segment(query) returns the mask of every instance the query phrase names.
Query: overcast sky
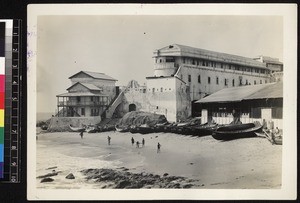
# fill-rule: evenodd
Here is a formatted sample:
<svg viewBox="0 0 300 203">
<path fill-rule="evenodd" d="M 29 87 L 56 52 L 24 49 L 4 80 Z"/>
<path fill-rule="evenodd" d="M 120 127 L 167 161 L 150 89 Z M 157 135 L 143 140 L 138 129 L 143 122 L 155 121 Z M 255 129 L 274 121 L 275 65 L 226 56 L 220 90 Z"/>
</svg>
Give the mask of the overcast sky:
<svg viewBox="0 0 300 203">
<path fill-rule="evenodd" d="M 153 75 L 153 51 L 175 43 L 215 51 L 250 57 L 264 55 L 279 58 L 282 62 L 283 54 L 283 17 L 267 16 L 202 16 L 197 16 L 38 16 L 37 29 L 37 112 L 56 112 L 56 95 L 67 92 L 66 90 L 71 84 L 68 77 L 82 70 L 100 72 L 104 73 L 118 80 L 117 85 L 126 85 L 132 78 L 142 84 L 146 82 L 145 77 Z"/>
</svg>

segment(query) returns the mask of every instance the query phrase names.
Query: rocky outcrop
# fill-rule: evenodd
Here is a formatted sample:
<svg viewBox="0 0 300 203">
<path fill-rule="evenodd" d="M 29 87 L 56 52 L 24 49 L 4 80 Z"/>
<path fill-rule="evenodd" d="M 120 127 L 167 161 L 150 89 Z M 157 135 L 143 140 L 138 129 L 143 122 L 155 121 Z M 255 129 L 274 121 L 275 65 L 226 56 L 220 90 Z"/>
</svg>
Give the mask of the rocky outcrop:
<svg viewBox="0 0 300 203">
<path fill-rule="evenodd" d="M 170 176 L 166 172 L 163 176 L 146 173 L 134 173 L 128 172 L 126 168 L 119 168 L 119 170 L 109 169 L 87 169 L 81 171 L 88 181 L 100 182 L 104 184 L 103 188 L 117 188 L 119 189 L 124 188 L 129 189 L 129 188 L 133 189 L 142 188 L 191 188 L 196 185 L 192 183 L 194 180 L 187 179 L 183 177 L 177 176 Z"/>
</svg>

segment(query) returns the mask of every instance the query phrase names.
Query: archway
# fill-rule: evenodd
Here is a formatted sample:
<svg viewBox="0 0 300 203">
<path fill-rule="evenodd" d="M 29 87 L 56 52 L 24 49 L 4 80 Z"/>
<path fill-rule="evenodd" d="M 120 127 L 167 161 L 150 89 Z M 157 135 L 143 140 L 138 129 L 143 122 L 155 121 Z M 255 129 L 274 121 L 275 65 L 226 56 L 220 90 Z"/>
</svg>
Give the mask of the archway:
<svg viewBox="0 0 300 203">
<path fill-rule="evenodd" d="M 129 107 L 129 112 L 134 111 L 136 111 L 136 105 L 134 104 L 130 104 Z"/>
</svg>

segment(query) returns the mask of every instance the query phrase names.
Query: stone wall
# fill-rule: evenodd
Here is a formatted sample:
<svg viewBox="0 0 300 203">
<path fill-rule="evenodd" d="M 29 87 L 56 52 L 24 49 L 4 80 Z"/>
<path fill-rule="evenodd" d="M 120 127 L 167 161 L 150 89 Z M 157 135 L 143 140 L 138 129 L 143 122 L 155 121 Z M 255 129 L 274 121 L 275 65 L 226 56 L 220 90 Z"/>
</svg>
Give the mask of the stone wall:
<svg viewBox="0 0 300 203">
<path fill-rule="evenodd" d="M 50 123 L 48 129 L 48 131 L 53 132 L 59 132 L 70 131 L 69 125 L 71 124 L 72 126 L 77 127 L 81 127 L 84 125 L 89 125 L 89 124 L 93 125 L 97 124 L 101 122 L 101 120 L 100 116 L 96 116 L 98 117 L 53 117 L 50 119 Z"/>
</svg>

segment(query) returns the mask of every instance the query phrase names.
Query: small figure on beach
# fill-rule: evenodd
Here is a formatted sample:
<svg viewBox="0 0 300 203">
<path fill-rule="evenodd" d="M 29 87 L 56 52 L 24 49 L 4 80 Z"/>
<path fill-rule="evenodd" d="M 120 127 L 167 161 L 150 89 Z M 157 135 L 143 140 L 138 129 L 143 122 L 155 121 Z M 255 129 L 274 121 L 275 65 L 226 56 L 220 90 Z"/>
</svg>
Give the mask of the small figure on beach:
<svg viewBox="0 0 300 203">
<path fill-rule="evenodd" d="M 131 142 L 133 146 L 135 142 L 133 137 L 132 136 L 131 141 Z"/>
<path fill-rule="evenodd" d="M 108 145 L 110 145 L 111 137 L 109 136 L 107 137 L 108 141 Z"/>
<path fill-rule="evenodd" d="M 142 145 L 144 148 L 145 142 L 144 137 L 142 140 Z"/>
<path fill-rule="evenodd" d="M 80 134 L 81 139 L 83 139 L 83 131 L 81 131 Z"/>
<path fill-rule="evenodd" d="M 140 144 L 138 140 L 136 143 L 136 148 L 139 148 L 139 144 Z"/>
<path fill-rule="evenodd" d="M 158 141 L 157 148 L 157 153 L 161 152 L 160 151 L 161 145 Z"/>
</svg>

